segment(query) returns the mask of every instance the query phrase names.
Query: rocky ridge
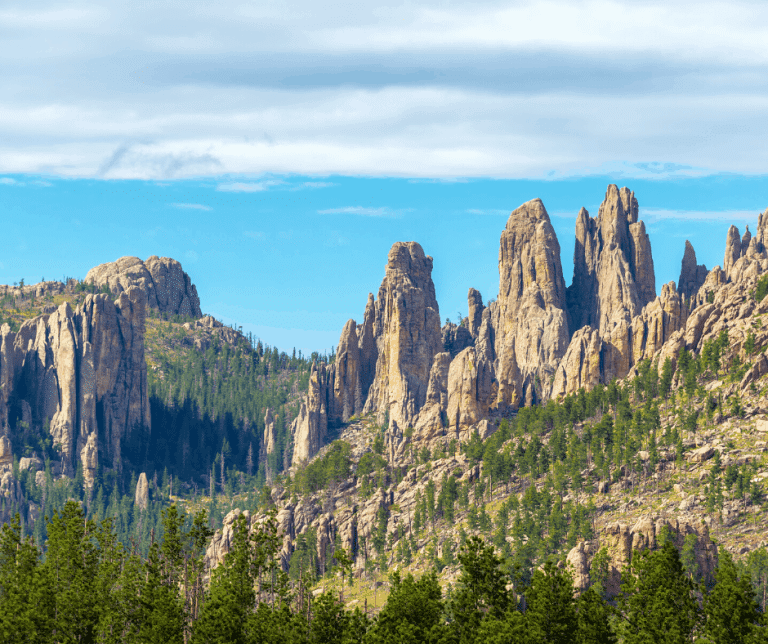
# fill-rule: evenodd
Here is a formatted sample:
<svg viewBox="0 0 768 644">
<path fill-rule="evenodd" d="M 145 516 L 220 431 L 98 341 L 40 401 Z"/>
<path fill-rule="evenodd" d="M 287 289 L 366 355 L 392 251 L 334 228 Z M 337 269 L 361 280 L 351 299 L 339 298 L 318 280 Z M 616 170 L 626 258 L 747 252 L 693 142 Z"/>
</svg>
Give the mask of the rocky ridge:
<svg viewBox="0 0 768 644">
<path fill-rule="evenodd" d="M 202 317 L 199 298 L 196 289 L 188 274 L 184 272 L 179 262 L 171 258 L 151 256 L 145 262 L 136 257 L 123 257 L 113 262 L 102 264 L 91 269 L 83 280 L 87 284 L 92 284 L 99 288 L 106 286 L 115 295 L 136 286 L 145 293 L 148 306 L 164 313 L 198 318 Z"/>
<path fill-rule="evenodd" d="M 499 298 L 486 307 L 474 288 L 468 294 L 469 316 L 459 325 L 448 323 L 442 328 L 442 347 L 435 345 L 433 285 L 423 277 L 431 272 L 431 263 L 415 242 L 393 246 L 378 301 L 369 296 L 364 325 L 346 324 L 336 361 L 345 360 L 344 368 L 317 364 L 315 393 L 309 392 L 304 419 L 294 429 L 294 468 L 323 455 L 323 426 L 319 419 L 310 433 L 297 431 L 314 408 L 340 423 L 345 417 L 338 404 L 356 376 L 344 376 L 344 386 L 336 386 L 337 373 L 354 374 L 375 364 L 375 395 L 365 398 L 366 420 L 345 425 L 341 437 L 353 446 L 353 465 L 372 448 L 372 435 L 385 420 L 384 439 L 389 468 L 408 471 L 404 478 L 366 497 L 364 480 L 353 475 L 328 492 L 307 495 L 290 504 L 278 481 L 273 493 L 284 538 L 283 558 L 287 566 L 296 536 L 311 528 L 317 532 L 318 544 L 340 543 L 356 555 L 358 574 L 365 568 L 368 544 L 383 507 L 388 512 L 387 537 L 395 545 L 406 523 L 412 523 L 416 496 L 454 472 L 462 483 L 477 480 L 481 473 L 460 452 L 421 466 L 414 455 L 427 446 L 445 452 L 450 441 L 467 442 L 476 431 L 481 439 L 493 434 L 502 415 L 524 404 L 557 398 L 618 379 L 634 377 L 643 360 L 661 365 L 667 357 L 675 364 L 681 348 L 698 354 L 726 328 L 729 334 L 729 355 L 743 354 L 749 337 L 756 347 L 768 347 L 768 331 L 759 317 L 768 311 L 768 299 L 756 303 L 752 296 L 758 279 L 768 270 L 765 242 L 768 211 L 759 217 L 756 235 L 738 238 L 738 231 L 728 231 L 725 269 L 697 266 L 693 247 L 686 242 L 679 287 L 670 281 L 656 296 L 650 245 L 633 192 L 610 185 L 596 220 L 583 209 L 578 218 L 573 285 L 565 288 L 559 261 L 559 247 L 543 204 L 537 199 L 514 211 L 501 237 Z M 680 548 L 687 535 L 695 535 L 697 565 L 704 575 L 712 573 L 717 553 L 709 535 L 701 496 L 685 492 L 702 486 L 707 458 L 716 448 L 705 446 L 702 459 L 691 452 L 691 465 L 681 471 L 687 483 L 665 493 L 659 515 L 658 490 L 635 493 L 635 483 L 621 478 L 615 489 L 607 483 L 589 494 L 598 502 L 597 540 L 579 543 L 567 556 L 579 581 L 588 578 L 593 557 L 603 544 L 609 550 L 612 582 L 635 548 L 655 547 L 663 525 Z M 742 419 L 715 416 L 713 426 L 699 437 L 720 449 L 725 462 L 743 462 L 728 436 L 735 425 L 746 438 L 768 413 L 761 402 L 760 379 L 768 374 L 768 355 L 759 354 L 736 383 L 714 382 L 707 390 L 723 397 L 738 396 L 743 402 Z M 372 327 L 377 349 L 360 358 L 361 327 Z M 674 454 L 660 454 L 660 473 L 673 467 Z M 738 502 L 726 503 L 726 516 L 738 515 Z M 492 492 L 488 500 L 508 498 L 508 490 Z M 457 534 L 446 526 L 439 542 Z M 409 301 L 407 315 L 402 314 L 396 303 Z M 419 552 L 429 545 L 429 539 L 416 542 Z M 718 539 L 733 521 L 725 518 Z M 653 480 L 668 480 L 664 474 L 653 474 Z M 507 487 L 522 493 L 514 480 Z M 684 449 L 693 450 L 697 444 L 686 442 Z M 211 566 L 225 551 L 218 549 Z M 412 259 L 402 261 L 406 247 Z M 359 404 L 347 408 L 358 414 Z M 469 503 L 487 502 L 483 496 Z M 669 416 L 661 424 L 676 422 Z"/>
</svg>

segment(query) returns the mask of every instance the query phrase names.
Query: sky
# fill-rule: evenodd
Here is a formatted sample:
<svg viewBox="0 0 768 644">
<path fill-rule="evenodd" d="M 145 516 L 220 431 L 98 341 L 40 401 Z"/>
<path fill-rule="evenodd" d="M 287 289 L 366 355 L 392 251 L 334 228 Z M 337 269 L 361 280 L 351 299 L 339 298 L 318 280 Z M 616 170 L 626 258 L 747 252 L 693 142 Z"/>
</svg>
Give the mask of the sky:
<svg viewBox="0 0 768 644">
<path fill-rule="evenodd" d="M 582 205 L 595 215 L 609 182 L 635 190 L 654 251 L 657 286 L 677 278 L 686 238 L 707 267 L 722 263 L 726 228 L 753 224 L 768 203 L 768 5 L 764 1 L 718 2 L 571 1 L 489 2 L 194 2 L 5 2 L 0 8 L 0 213 L 3 223 L 0 284 L 84 275 L 91 266 L 126 255 L 178 258 L 197 286 L 203 310 L 284 349 L 329 350 L 349 317 L 361 320 L 368 292 L 377 293 L 391 243 L 416 239 L 435 260 L 433 273 L 442 318 L 466 314 L 466 289 L 478 288 L 487 301 L 498 292 L 498 245 L 508 214 L 525 200 L 541 197 L 560 239 L 565 280 L 571 281 L 574 218 Z"/>
</svg>

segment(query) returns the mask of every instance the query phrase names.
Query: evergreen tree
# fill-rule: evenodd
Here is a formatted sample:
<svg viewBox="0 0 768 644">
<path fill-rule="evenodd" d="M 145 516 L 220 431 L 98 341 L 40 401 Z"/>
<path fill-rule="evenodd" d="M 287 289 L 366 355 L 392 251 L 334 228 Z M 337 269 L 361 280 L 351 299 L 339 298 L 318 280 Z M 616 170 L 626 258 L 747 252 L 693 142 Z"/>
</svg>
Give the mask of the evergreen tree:
<svg viewBox="0 0 768 644">
<path fill-rule="evenodd" d="M 54 514 L 48 526 L 48 547 L 43 567 L 46 583 L 51 588 L 53 603 L 53 613 L 51 641 L 63 644 L 95 642 L 99 617 L 100 598 L 97 592 L 96 582 L 98 575 L 99 556 L 95 541 L 95 527 L 92 521 L 86 521 L 84 511 L 75 501 L 68 501 L 62 512 Z"/>
<path fill-rule="evenodd" d="M 45 643 L 49 641 L 52 615 L 51 606 L 52 595 L 40 568 L 37 548 L 31 540 L 22 538 L 20 515 L 16 514 L 10 522 L 3 524 L 0 530 L 0 641 L 11 642 Z"/>
<path fill-rule="evenodd" d="M 625 644 L 647 644 L 651 642 L 664 642 L 670 644 L 680 644 L 691 642 L 700 620 L 698 605 L 693 593 L 693 584 L 684 571 L 677 549 L 669 539 L 661 549 L 654 552 L 646 551 L 633 553 L 631 566 L 624 576 L 619 604 L 623 615 L 622 634 Z"/>
<path fill-rule="evenodd" d="M 390 576 L 391 588 L 388 600 L 365 639 L 366 644 L 409 644 L 439 642 L 443 634 L 442 617 L 444 608 L 441 589 L 434 569 L 416 582 L 411 574 L 403 580 L 396 571 Z"/>
<path fill-rule="evenodd" d="M 493 546 L 485 545 L 480 538 L 473 536 L 468 539 L 457 556 L 462 567 L 457 590 L 452 598 L 451 609 L 455 621 L 451 625 L 454 639 L 461 643 L 474 641 L 477 629 L 485 615 L 489 615 L 495 619 L 502 619 L 508 607 L 510 598 L 506 587 L 508 578 L 502 571 L 502 559 L 496 555 Z"/>
<path fill-rule="evenodd" d="M 247 625 L 249 616 L 255 605 L 254 579 L 252 575 L 252 555 L 246 517 L 241 515 L 234 520 L 231 547 L 220 565 L 214 570 L 209 591 L 202 610 L 193 630 L 192 644 L 246 644 L 248 640 Z"/>
<path fill-rule="evenodd" d="M 739 575 L 730 554 L 723 549 L 719 554 L 719 562 L 716 574 L 716 583 L 713 589 L 704 599 L 704 614 L 705 618 L 704 635 L 710 641 L 717 644 L 730 644 L 766 641 L 766 632 L 761 623 L 761 615 L 754 594 L 749 574 L 745 572 Z"/>
<path fill-rule="evenodd" d="M 617 639 L 611 628 L 609 619 L 611 612 L 609 607 L 594 587 L 590 587 L 580 596 L 577 604 L 578 608 L 578 636 L 577 640 L 578 644 L 615 644 Z"/>
<path fill-rule="evenodd" d="M 525 595 L 528 605 L 525 615 L 531 641 L 537 644 L 571 644 L 578 629 L 578 624 L 572 579 L 570 573 L 558 569 L 551 561 L 547 561 L 541 569 L 537 569 L 533 575 L 531 585 Z"/>
</svg>

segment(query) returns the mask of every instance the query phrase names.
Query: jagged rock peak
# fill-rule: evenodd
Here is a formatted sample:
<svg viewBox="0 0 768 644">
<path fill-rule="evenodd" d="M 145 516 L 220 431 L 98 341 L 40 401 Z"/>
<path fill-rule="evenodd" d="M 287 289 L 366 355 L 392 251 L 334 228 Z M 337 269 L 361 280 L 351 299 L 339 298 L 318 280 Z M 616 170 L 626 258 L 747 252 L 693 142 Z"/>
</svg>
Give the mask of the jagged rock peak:
<svg viewBox="0 0 768 644">
<path fill-rule="evenodd" d="M 680 276 L 678 281 L 677 292 L 686 298 L 691 298 L 695 296 L 699 289 L 706 279 L 708 271 L 705 265 L 697 265 L 695 250 L 690 242 L 686 239 L 684 255 L 682 260 Z"/>
<path fill-rule="evenodd" d="M 373 326 L 377 349 L 375 376 L 369 392 L 364 411 L 375 411 L 382 421 L 388 412 L 390 423 L 404 429 L 413 423 L 426 400 L 430 369 L 435 355 L 443 351 L 439 310 L 431 274 L 433 261 L 417 242 L 396 242 L 389 252 L 385 274 L 375 304 L 375 318 Z"/>
<path fill-rule="evenodd" d="M 655 299 L 655 273 L 650 242 L 643 222 L 638 219 L 638 204 L 633 192 L 625 187 L 621 189 L 611 183 L 599 210 L 597 219 L 592 219 L 583 207 L 577 216 L 573 282 L 568 289 L 568 308 L 574 330 L 589 325 L 600 330 L 603 336 L 618 322 L 613 317 L 618 312 L 622 318 L 630 318 L 639 313 L 644 306 Z"/>
<path fill-rule="evenodd" d="M 484 309 L 483 301 L 480 292 L 473 288 L 470 288 L 468 292 L 468 330 L 473 339 L 477 338 L 482 322 L 482 317 Z"/>
<path fill-rule="evenodd" d="M 565 307 L 565 286 L 560 259 L 560 246 L 548 214 L 541 200 L 537 198 L 525 203 L 512 212 L 502 233 L 499 257 L 500 283 L 499 300 L 504 302 L 505 306 L 511 307 L 522 300 L 524 293 L 535 281 L 538 285 L 545 303 L 561 309 Z"/>
<path fill-rule="evenodd" d="M 162 312 L 178 315 L 191 316 L 196 318 L 203 317 L 196 288 L 179 262 L 171 258 L 151 256 L 145 262 L 138 258 L 128 256 L 92 268 L 87 274 L 84 281 L 100 287 L 107 285 L 114 294 L 119 294 L 134 285 L 146 293 L 148 306 L 155 308 Z"/>
<path fill-rule="evenodd" d="M 500 287 L 498 300 L 492 305 L 498 398 L 495 404 L 499 407 L 516 407 L 523 396 L 527 404 L 544 398 L 552 375 L 567 347 L 569 336 L 569 325 L 566 309 L 566 292 L 560 258 L 560 246 L 546 210 L 540 199 L 534 199 L 517 208 L 510 216 L 501 237 L 499 259 Z"/>
<path fill-rule="evenodd" d="M 731 269 L 736 262 L 742 255 L 742 247 L 738 228 L 732 224 L 728 230 L 727 234 L 723 268 L 727 277 L 730 278 L 731 274 Z"/>
</svg>

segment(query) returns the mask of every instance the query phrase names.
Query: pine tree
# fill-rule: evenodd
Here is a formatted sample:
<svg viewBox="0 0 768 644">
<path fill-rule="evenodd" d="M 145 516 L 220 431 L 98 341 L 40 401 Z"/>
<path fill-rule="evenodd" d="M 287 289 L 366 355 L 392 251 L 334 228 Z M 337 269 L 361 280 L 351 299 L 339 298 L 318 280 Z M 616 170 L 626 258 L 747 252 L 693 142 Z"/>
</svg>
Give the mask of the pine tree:
<svg viewBox="0 0 768 644">
<path fill-rule="evenodd" d="M 249 615 L 255 604 L 254 579 L 252 575 L 252 554 L 249 540 L 247 520 L 243 514 L 234 520 L 231 548 L 220 565 L 214 570 L 209 593 L 198 620 L 194 625 L 192 644 L 246 644 L 248 640 L 246 627 Z"/>
<path fill-rule="evenodd" d="M 719 554 L 719 562 L 716 574 L 716 583 L 713 589 L 704 599 L 704 613 L 705 617 L 704 634 L 709 640 L 718 644 L 733 644 L 745 642 L 765 641 L 766 635 L 765 626 L 761 624 L 761 615 L 758 604 L 755 599 L 750 576 L 745 572 L 739 575 L 730 554 L 723 549 Z M 763 639 L 758 639 L 759 634 Z"/>
<path fill-rule="evenodd" d="M 622 631 L 623 641 L 627 644 L 645 644 L 649 642 L 664 642 L 668 644 L 683 644 L 691 640 L 700 620 L 699 608 L 693 593 L 693 585 L 684 570 L 677 550 L 671 540 L 667 540 L 661 549 L 654 552 L 646 551 L 633 553 L 630 570 L 625 574 L 619 603 L 624 619 Z"/>
<path fill-rule="evenodd" d="M 84 511 L 75 501 L 68 501 L 61 513 L 56 513 L 50 522 L 48 529 L 48 548 L 43 568 L 46 581 L 53 593 L 53 606 L 52 641 L 64 643 L 94 642 L 99 616 L 99 598 L 96 586 L 98 574 L 98 551 L 94 542 L 95 526 L 91 521 L 86 521 Z"/>
<path fill-rule="evenodd" d="M 578 629 L 578 624 L 572 579 L 570 573 L 558 569 L 551 561 L 547 561 L 541 569 L 536 570 L 533 575 L 531 586 L 526 593 L 528 605 L 525 616 L 532 642 L 544 644 L 571 644 Z"/>
<path fill-rule="evenodd" d="M 0 530 L 0 642 L 17 642 L 42 643 L 50 641 L 53 596 L 42 574 L 38 559 L 38 550 L 31 540 L 22 538 L 20 515 L 16 514 L 10 522 L 3 524 Z"/>
<path fill-rule="evenodd" d="M 609 618 L 611 613 L 610 608 L 594 588 L 590 586 L 578 599 L 578 635 L 577 640 L 578 644 L 615 644 L 617 639 L 610 626 Z"/>
</svg>

